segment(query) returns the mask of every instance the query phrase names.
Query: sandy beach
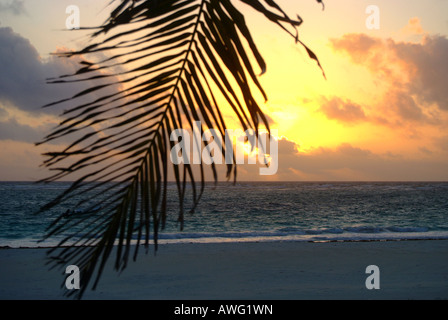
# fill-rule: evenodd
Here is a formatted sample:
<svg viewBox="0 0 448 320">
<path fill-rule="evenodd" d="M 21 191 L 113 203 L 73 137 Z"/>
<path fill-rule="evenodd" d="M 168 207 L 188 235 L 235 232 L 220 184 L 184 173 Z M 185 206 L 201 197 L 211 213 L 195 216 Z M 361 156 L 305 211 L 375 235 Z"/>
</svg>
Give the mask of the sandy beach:
<svg viewBox="0 0 448 320">
<path fill-rule="evenodd" d="M 335 242 L 326 243 L 284 242 L 189 244 L 161 244 L 156 256 L 152 253 L 139 255 L 137 262 L 131 263 L 123 273 L 117 274 L 110 265 L 105 271 L 96 291 L 87 289 L 83 299 L 106 299 L 133 300 L 137 299 L 162 300 L 242 300 L 363 299 L 448 299 L 448 240 L 419 240 L 411 241 Z M 60 287 L 67 275 L 60 270 L 49 270 L 45 263 L 46 248 L 0 249 L 0 299 L 26 300 L 41 299 L 67 299 L 62 294 L 68 289 Z M 365 272 L 368 265 L 376 265 L 379 269 L 379 289 L 366 289 L 366 280 L 370 275 Z"/>
</svg>

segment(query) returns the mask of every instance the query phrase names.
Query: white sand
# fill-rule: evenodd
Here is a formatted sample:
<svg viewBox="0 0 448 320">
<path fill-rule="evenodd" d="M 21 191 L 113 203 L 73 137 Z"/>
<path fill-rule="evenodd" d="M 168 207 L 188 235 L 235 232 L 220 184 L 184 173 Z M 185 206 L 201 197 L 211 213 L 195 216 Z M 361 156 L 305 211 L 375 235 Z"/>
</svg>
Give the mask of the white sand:
<svg viewBox="0 0 448 320">
<path fill-rule="evenodd" d="M 84 299 L 146 299 L 169 300 L 188 299 L 215 300 L 280 299 L 287 300 L 310 299 L 448 299 L 448 240 L 420 240 L 412 241 L 313 243 L 299 242 L 244 243 L 200 244 L 175 244 L 161 245 L 156 257 L 152 253 L 145 255 L 142 250 L 136 263 L 131 262 L 126 270 L 119 276 L 110 266 L 105 272 L 96 291 L 86 290 Z M 67 299 L 62 295 L 66 288 L 60 288 L 66 276 L 59 270 L 48 271 L 48 267 L 44 265 L 46 249 L 1 249 L 0 254 L 0 299 Z M 377 265 L 380 270 L 380 290 L 368 290 L 364 284 L 368 276 L 365 272 L 367 265 Z"/>
</svg>

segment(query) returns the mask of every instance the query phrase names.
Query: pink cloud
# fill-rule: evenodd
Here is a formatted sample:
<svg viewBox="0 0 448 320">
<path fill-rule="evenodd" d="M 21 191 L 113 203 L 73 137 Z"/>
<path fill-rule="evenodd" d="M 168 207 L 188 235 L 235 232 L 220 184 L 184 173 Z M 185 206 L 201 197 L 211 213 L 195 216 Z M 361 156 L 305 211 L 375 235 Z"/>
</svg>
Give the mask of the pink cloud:
<svg viewBox="0 0 448 320">
<path fill-rule="evenodd" d="M 319 111 L 325 114 L 327 118 L 339 121 L 345 123 L 353 123 L 365 120 L 366 116 L 361 106 L 348 99 L 344 100 L 338 97 L 334 97 L 330 99 L 324 98 Z"/>
<path fill-rule="evenodd" d="M 330 43 L 334 51 L 346 54 L 356 64 L 366 67 L 370 72 L 373 79 L 385 89 L 385 93 L 382 97 L 382 103 L 369 109 L 378 111 L 370 115 L 368 120 L 387 125 L 398 125 L 406 123 L 415 123 L 441 125 L 440 114 L 448 112 L 448 91 L 446 87 L 448 80 L 448 40 L 445 36 L 424 34 L 419 43 L 397 41 L 393 39 L 386 40 L 363 34 L 347 34 L 338 39 L 332 39 Z M 325 111 L 327 116 L 340 120 L 342 116 L 359 111 L 355 102 L 351 102 L 351 108 L 347 104 L 337 103 L 333 98 L 333 104 L 323 106 L 320 111 Z M 411 19 L 411 24 L 416 28 L 419 24 L 419 19 Z"/>
<path fill-rule="evenodd" d="M 406 34 L 415 34 L 420 35 L 424 33 L 424 31 L 421 25 L 420 19 L 418 17 L 414 17 L 409 20 L 408 25 L 405 26 L 401 31 Z"/>
</svg>

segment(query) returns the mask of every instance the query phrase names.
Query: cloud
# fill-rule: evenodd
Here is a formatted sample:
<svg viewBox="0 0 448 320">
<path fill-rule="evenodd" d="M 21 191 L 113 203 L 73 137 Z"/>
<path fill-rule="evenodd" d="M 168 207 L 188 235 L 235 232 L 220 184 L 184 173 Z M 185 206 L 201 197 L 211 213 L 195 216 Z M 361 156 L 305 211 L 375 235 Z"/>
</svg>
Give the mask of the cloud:
<svg viewBox="0 0 448 320">
<path fill-rule="evenodd" d="M 283 138 L 278 140 L 278 152 L 279 156 L 284 155 L 298 154 L 299 146 L 293 141 L 291 141 L 285 138 Z"/>
<path fill-rule="evenodd" d="M 440 112 L 427 109 L 417 102 L 413 95 L 409 95 L 409 91 L 397 89 L 391 89 L 383 96 L 383 106 L 378 108 L 382 114 L 382 119 L 377 122 L 378 118 L 372 119 L 372 121 L 379 123 L 385 118 L 385 124 L 391 126 L 402 126 L 406 124 L 410 124 L 417 123 L 423 125 L 442 125 L 443 121 L 438 118 Z"/>
<path fill-rule="evenodd" d="M 399 130 L 405 130 L 408 137 L 415 137 L 423 132 L 423 128 L 436 128 L 442 132 L 448 118 L 448 91 L 445 86 L 448 81 L 448 38 L 441 35 L 432 35 L 424 32 L 417 17 L 409 21 L 407 29 L 419 34 L 417 41 L 399 41 L 392 39 L 384 39 L 360 33 L 354 33 L 346 34 L 339 38 L 330 40 L 330 45 L 335 52 L 346 55 L 354 64 L 364 67 L 369 71 L 372 82 L 376 87 L 377 93 L 375 99 L 368 104 L 361 105 L 349 98 L 336 97 L 324 98 L 319 110 L 330 119 L 346 124 L 354 124 L 362 121 Z"/>
<path fill-rule="evenodd" d="M 418 17 L 414 17 L 409 20 L 408 25 L 405 26 L 401 31 L 402 33 L 407 34 L 415 34 L 419 35 L 424 33 L 424 31 L 421 25 L 420 19 Z"/>
<path fill-rule="evenodd" d="M 441 110 L 448 111 L 448 90 L 445 89 L 448 82 L 448 40 L 445 36 L 437 35 L 425 35 L 419 44 L 406 43 L 402 42 L 398 43 L 394 42 L 389 44 L 397 57 L 399 57 L 403 62 L 408 64 L 408 70 L 410 70 L 410 75 L 411 81 L 405 84 L 410 94 L 415 94 L 421 103 L 432 104 L 436 104 Z"/>
<path fill-rule="evenodd" d="M 448 135 L 433 142 L 435 146 L 424 145 L 416 146 L 417 153 L 413 156 L 390 152 L 383 152 L 379 153 L 369 150 L 368 146 L 356 146 L 350 143 L 342 143 L 334 147 L 319 147 L 307 152 L 303 152 L 298 144 L 285 138 L 278 139 L 278 169 L 275 175 L 269 176 L 260 176 L 259 171 L 260 165 L 246 164 L 238 166 L 238 181 L 270 180 L 275 181 L 446 181 L 448 177 L 448 153 L 437 149 L 438 147 L 447 149 Z M 221 165 L 219 177 L 224 176 L 224 167 Z"/>
<path fill-rule="evenodd" d="M 445 153 L 448 153 L 448 135 L 443 135 L 445 136 L 438 137 L 434 139 L 435 146 L 440 150 Z"/>
<path fill-rule="evenodd" d="M 14 112 L 9 112 L 4 109 L 0 108 L 0 141 L 5 140 L 34 144 L 39 141 L 49 133 L 49 127 L 56 127 L 58 123 L 55 119 L 48 119 L 30 122 L 25 118 L 15 116 Z M 47 143 L 54 145 L 67 144 L 72 142 L 76 138 L 80 138 L 82 134 L 80 133 L 74 133 L 72 137 L 63 137 L 59 139 L 50 141 Z M 86 133 L 88 131 L 93 132 L 92 127 L 85 129 Z"/>
<path fill-rule="evenodd" d="M 0 106 L 0 119 L 4 118 L 4 117 L 8 116 L 8 114 L 7 110 L 3 108 Z"/>
<path fill-rule="evenodd" d="M 26 13 L 26 10 L 24 4 L 24 0 L 13 0 L 9 2 L 0 2 L 0 11 L 5 12 L 9 12 L 15 15 L 20 15 Z"/>
<path fill-rule="evenodd" d="M 417 158 L 408 158 L 400 155 L 388 153 L 382 154 L 377 154 L 367 149 L 354 146 L 348 143 L 343 143 L 334 148 L 317 148 L 310 152 L 293 152 L 291 147 L 289 154 L 284 153 L 279 155 L 279 168 L 276 178 L 279 180 L 310 181 L 308 180 L 335 181 L 349 180 L 358 181 L 414 181 L 418 180 L 422 181 L 429 180 L 439 181 L 448 179 L 448 167 L 446 157 L 437 156 L 425 149 L 421 151 L 427 157 Z M 446 138 L 445 141 L 440 141 L 441 144 L 447 142 Z"/>
<path fill-rule="evenodd" d="M 0 140 L 1 157 L 0 158 L 0 180 L 5 181 L 35 181 L 44 177 L 45 175 L 38 169 L 41 161 L 40 154 L 43 151 L 36 148 L 30 148 L 29 143 L 26 143 L 8 140 Z M 46 172 L 47 176 L 48 172 Z"/>
<path fill-rule="evenodd" d="M 46 108 L 41 107 L 47 104 L 72 97 L 89 88 L 110 83 L 118 83 L 120 79 L 116 75 L 94 81 L 90 80 L 72 83 L 52 84 L 45 83 L 47 78 L 56 78 L 62 75 L 73 74 L 80 68 L 80 63 L 84 57 L 68 58 L 60 58 L 52 55 L 49 59 L 43 60 L 29 40 L 22 37 L 10 28 L 0 28 L 0 63 L 1 67 L 0 78 L 0 140 L 12 140 L 26 142 L 37 142 L 50 133 L 50 129 L 55 127 L 63 110 L 94 101 L 103 96 L 116 94 L 122 88 L 121 84 L 114 84 L 79 98 Z M 67 142 L 82 133 L 80 132 L 70 137 L 66 137 L 50 143 Z M 94 130 L 93 128 L 86 128 L 83 132 Z M 93 57 L 97 59 L 104 58 L 102 55 Z M 68 49 L 58 49 L 57 51 L 68 51 Z M 91 76 L 100 74 L 97 72 Z M 121 101 L 129 101 L 125 99 Z"/>
<path fill-rule="evenodd" d="M 368 35 L 364 34 L 345 34 L 340 38 L 334 39 L 330 39 L 330 43 L 333 49 L 336 51 L 347 53 L 354 62 L 359 64 L 363 64 L 367 59 L 365 58 L 372 59 L 372 53 L 376 53 L 377 50 L 383 48 L 383 43 L 381 39 L 372 37 Z"/>
<path fill-rule="evenodd" d="M 344 100 L 338 97 L 334 97 L 330 99 L 324 98 L 319 111 L 325 114 L 328 119 L 336 120 L 345 123 L 352 123 L 360 121 L 365 119 L 366 117 L 362 107 L 348 99 Z"/>
<path fill-rule="evenodd" d="M 354 63 L 362 65 L 368 68 L 373 76 L 394 90 L 401 89 L 406 95 L 415 97 L 421 109 L 432 104 L 436 105 L 439 110 L 448 111 L 448 91 L 446 87 L 448 80 L 448 40 L 445 36 L 424 34 L 420 43 L 406 42 L 400 42 L 392 39 L 384 40 L 363 34 L 345 34 L 342 38 L 330 40 L 331 45 L 335 51 L 346 53 Z"/>
<path fill-rule="evenodd" d="M 10 27 L 0 28 L 0 59 L 2 66 L 2 71 L 0 74 L 0 102 L 11 104 L 23 111 L 39 114 L 48 113 L 59 114 L 64 106 L 60 106 L 44 109 L 41 108 L 43 105 L 71 97 L 80 92 L 95 85 L 117 82 L 119 78 L 111 77 L 106 81 L 85 81 L 76 83 L 64 84 L 50 84 L 46 83 L 46 79 L 67 74 L 73 74 L 80 68 L 80 64 L 82 57 L 73 58 L 69 59 L 52 56 L 47 60 L 43 60 L 39 55 L 36 49 L 29 41 L 13 31 Z M 79 103 L 90 101 L 103 95 L 115 93 L 119 86 L 112 85 L 90 95 L 89 101 L 86 98 L 75 101 Z M 68 51 L 64 49 L 58 49 L 61 51 Z"/>
<path fill-rule="evenodd" d="M 33 143 L 37 142 L 37 140 L 45 135 L 47 128 L 44 126 L 33 127 L 25 124 L 21 124 L 15 119 L 10 119 L 6 121 L 0 121 L 0 140 L 11 140 L 24 142 Z"/>
</svg>

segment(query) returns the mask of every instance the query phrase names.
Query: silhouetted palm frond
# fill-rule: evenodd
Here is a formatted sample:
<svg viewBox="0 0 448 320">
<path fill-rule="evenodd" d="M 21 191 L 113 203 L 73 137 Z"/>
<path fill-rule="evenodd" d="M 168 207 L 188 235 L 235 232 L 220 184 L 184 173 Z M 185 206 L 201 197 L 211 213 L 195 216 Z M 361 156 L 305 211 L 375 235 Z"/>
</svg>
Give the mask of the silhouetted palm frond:
<svg viewBox="0 0 448 320">
<path fill-rule="evenodd" d="M 179 201 L 179 219 L 181 226 L 184 220 L 184 206 L 187 187 L 192 193 L 191 211 L 195 208 L 203 193 L 205 177 L 203 165 L 199 166 L 199 178 L 194 176 L 192 166 L 186 163 L 179 165 L 170 164 L 169 153 L 174 144 L 169 135 L 176 129 L 191 127 L 198 120 L 208 129 L 217 129 L 224 137 L 226 126 L 219 101 L 231 107 L 244 130 L 251 129 L 258 135 L 259 126 L 270 127 L 251 90 L 255 88 L 267 99 L 256 75 L 266 71 L 266 65 L 254 42 L 243 15 L 230 0 L 118 0 L 109 18 L 101 27 L 95 28 L 92 37 L 96 42 L 77 52 L 60 53 L 61 56 L 82 58 L 80 70 L 73 74 L 51 79 L 51 83 L 68 83 L 88 81 L 97 81 L 98 85 L 89 88 L 68 99 L 50 104 L 72 104 L 64 113 L 64 120 L 41 143 L 70 136 L 72 143 L 61 151 L 46 153 L 45 165 L 56 173 L 43 181 L 50 182 L 77 175 L 77 180 L 56 199 L 41 209 L 46 210 L 70 201 L 76 205 L 89 205 L 86 211 L 99 210 L 99 214 L 87 215 L 77 219 L 60 217 L 50 227 L 46 237 L 65 234 L 83 224 L 89 227 L 71 233 L 61 243 L 53 262 L 76 264 L 82 271 L 80 297 L 96 272 L 95 287 L 114 247 L 116 251 L 115 268 L 120 271 L 126 267 L 132 247 L 136 258 L 141 241 L 148 246 L 151 231 L 156 247 L 159 229 L 165 225 L 167 210 L 167 192 L 168 174 L 171 169 L 176 182 Z M 297 28 L 302 22 L 301 18 L 292 19 L 272 0 L 241 0 L 241 2 L 256 10 L 304 45 L 310 57 L 319 63 L 314 53 L 299 40 Z M 236 175 L 235 165 L 227 164 L 227 176 Z M 212 165 L 213 177 L 217 181 L 217 169 Z M 130 246 L 135 238 L 137 243 L 135 247 Z M 111 57 L 105 58 L 105 51 Z"/>
</svg>

